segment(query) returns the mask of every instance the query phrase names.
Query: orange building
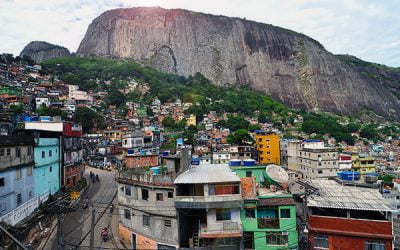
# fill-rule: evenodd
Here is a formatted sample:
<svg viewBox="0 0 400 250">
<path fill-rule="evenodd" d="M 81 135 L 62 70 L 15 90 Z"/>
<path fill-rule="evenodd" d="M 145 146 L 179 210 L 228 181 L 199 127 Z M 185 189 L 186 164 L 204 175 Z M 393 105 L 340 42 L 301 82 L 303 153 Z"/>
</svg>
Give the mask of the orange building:
<svg viewBox="0 0 400 250">
<path fill-rule="evenodd" d="M 262 132 L 255 132 L 254 135 L 255 143 L 255 147 L 259 154 L 258 159 L 259 163 L 262 164 L 275 164 L 280 165 L 280 136 L 274 133 Z"/>
<path fill-rule="evenodd" d="M 159 165 L 159 162 L 158 155 L 154 154 L 152 155 L 127 155 L 125 158 L 126 167 L 128 168 L 145 167 L 154 167 Z"/>
</svg>

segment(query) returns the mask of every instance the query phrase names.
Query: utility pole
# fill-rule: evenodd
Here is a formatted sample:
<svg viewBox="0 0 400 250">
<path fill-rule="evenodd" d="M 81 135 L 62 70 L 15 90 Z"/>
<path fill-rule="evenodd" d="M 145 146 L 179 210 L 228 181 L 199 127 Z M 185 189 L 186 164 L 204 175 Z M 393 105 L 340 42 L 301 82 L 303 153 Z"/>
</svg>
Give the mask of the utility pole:
<svg viewBox="0 0 400 250">
<path fill-rule="evenodd" d="M 65 244 L 64 245 L 63 228 L 63 222 L 64 218 L 63 217 L 63 213 L 61 212 L 57 214 L 57 249 L 60 250 L 64 250 Z"/>
<path fill-rule="evenodd" d="M 21 248 L 21 249 L 25 250 L 29 250 L 20 242 L 9 232 L 3 227 L 0 224 L 0 231 L 2 231 L 17 244 L 17 249 Z"/>
<path fill-rule="evenodd" d="M 89 249 L 92 250 L 94 250 L 94 237 L 95 221 L 95 209 L 96 208 L 92 207 L 91 225 L 90 240 L 90 245 Z"/>
</svg>

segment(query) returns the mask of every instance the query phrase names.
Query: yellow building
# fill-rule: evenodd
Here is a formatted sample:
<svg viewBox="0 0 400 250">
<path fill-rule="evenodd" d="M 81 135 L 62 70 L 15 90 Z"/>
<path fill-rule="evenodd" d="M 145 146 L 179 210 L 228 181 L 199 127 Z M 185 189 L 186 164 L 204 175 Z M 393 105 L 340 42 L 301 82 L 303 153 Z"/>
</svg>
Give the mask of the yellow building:
<svg viewBox="0 0 400 250">
<path fill-rule="evenodd" d="M 275 164 L 280 165 L 280 136 L 274 133 L 260 132 L 255 132 L 254 135 L 255 143 L 255 147 L 258 152 L 259 152 L 259 156 L 258 159 L 260 164 Z"/>
<path fill-rule="evenodd" d="M 370 156 L 368 156 L 361 154 L 353 154 L 352 157 L 352 169 L 360 173 L 362 177 L 367 173 L 375 173 L 375 158 Z"/>
<path fill-rule="evenodd" d="M 191 114 L 190 117 L 188 117 L 186 121 L 186 125 L 189 126 L 191 125 L 196 126 L 196 116 L 193 114 Z"/>
</svg>

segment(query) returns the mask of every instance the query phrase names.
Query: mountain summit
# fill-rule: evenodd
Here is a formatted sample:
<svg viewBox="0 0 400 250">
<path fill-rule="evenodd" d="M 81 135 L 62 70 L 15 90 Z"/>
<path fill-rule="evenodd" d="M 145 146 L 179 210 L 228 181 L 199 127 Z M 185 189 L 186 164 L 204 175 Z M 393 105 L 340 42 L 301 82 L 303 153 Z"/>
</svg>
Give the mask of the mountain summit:
<svg viewBox="0 0 400 250">
<path fill-rule="evenodd" d="M 180 9 L 140 8 L 118 9 L 107 11 L 98 17 L 90 24 L 77 52 L 77 54 L 107 56 L 118 58 L 131 58 L 166 72 L 181 74 L 187 76 L 200 72 L 217 85 L 245 85 L 263 92 L 293 108 L 302 108 L 310 110 L 330 111 L 345 114 L 352 114 L 367 109 L 389 118 L 400 119 L 400 102 L 387 85 L 365 74 L 326 50 L 322 45 L 313 39 L 302 34 L 275 26 L 242 19 L 198 13 Z"/>
</svg>

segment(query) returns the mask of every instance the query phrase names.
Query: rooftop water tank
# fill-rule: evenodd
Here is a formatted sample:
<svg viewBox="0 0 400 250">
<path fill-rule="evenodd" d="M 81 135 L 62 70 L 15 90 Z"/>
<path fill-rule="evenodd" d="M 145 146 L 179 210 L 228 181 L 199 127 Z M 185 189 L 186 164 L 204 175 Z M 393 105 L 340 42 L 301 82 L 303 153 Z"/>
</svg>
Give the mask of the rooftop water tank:
<svg viewBox="0 0 400 250">
<path fill-rule="evenodd" d="M 278 183 L 280 186 L 284 185 L 288 183 L 289 177 L 286 171 L 281 167 L 277 165 L 268 165 L 266 168 L 266 182 L 270 184 Z"/>
<path fill-rule="evenodd" d="M 337 173 L 339 178 L 342 180 L 348 181 L 359 180 L 360 178 L 360 174 L 359 172 L 351 171 L 344 171 Z"/>
<path fill-rule="evenodd" d="M 378 179 L 378 175 L 375 173 L 367 173 L 365 176 L 365 182 L 368 183 L 376 183 Z"/>
<path fill-rule="evenodd" d="M 191 161 L 191 165 L 200 165 L 200 159 L 198 158 L 192 158 Z"/>
<path fill-rule="evenodd" d="M 251 159 L 246 159 L 244 160 L 243 161 L 243 165 L 246 166 L 255 166 L 255 160 Z"/>
<path fill-rule="evenodd" d="M 230 160 L 229 163 L 230 166 L 240 166 L 242 161 L 238 159 L 232 159 L 234 160 Z"/>
<path fill-rule="evenodd" d="M 160 167 L 153 167 L 152 166 L 151 171 L 153 175 L 157 175 L 161 174 L 161 172 Z"/>
<path fill-rule="evenodd" d="M 162 151 L 162 156 L 168 156 L 170 152 L 171 151 L 164 151 L 163 153 Z"/>
</svg>

